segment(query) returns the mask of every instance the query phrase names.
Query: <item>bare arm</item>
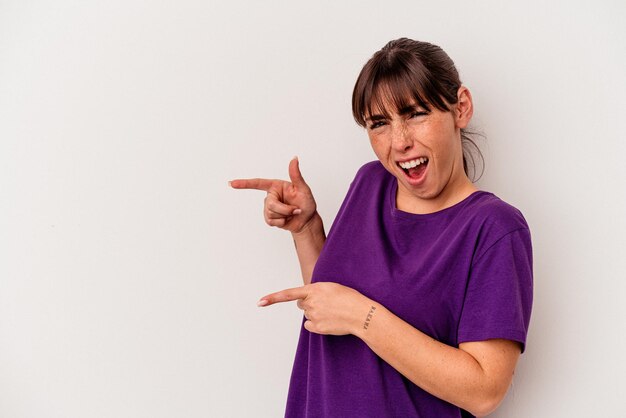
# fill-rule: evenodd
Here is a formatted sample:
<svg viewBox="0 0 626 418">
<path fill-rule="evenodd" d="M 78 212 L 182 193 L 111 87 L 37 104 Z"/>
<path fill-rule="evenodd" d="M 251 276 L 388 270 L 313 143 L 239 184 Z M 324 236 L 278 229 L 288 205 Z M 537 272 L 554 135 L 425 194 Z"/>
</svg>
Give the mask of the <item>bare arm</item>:
<svg viewBox="0 0 626 418">
<path fill-rule="evenodd" d="M 292 232 L 294 243 L 298 257 L 304 284 L 310 284 L 313 270 L 326 239 L 325 233 L 322 220 L 318 213 L 316 212 L 308 225 L 299 232 Z"/>
<path fill-rule="evenodd" d="M 308 331 L 322 334 L 341 335 L 352 334 L 360 338 L 380 357 L 413 383 L 435 396 L 479 416 L 487 415 L 495 409 L 504 397 L 510 385 L 515 367 L 521 351 L 518 342 L 497 339 L 463 343 L 457 348 L 444 344 L 428 336 L 392 313 L 383 306 L 351 288 L 333 282 L 320 282 L 277 292 L 263 297 L 259 302 L 260 307 L 279 302 L 298 300 L 298 307 L 304 310 L 307 320 L 303 325 Z"/>
<path fill-rule="evenodd" d="M 457 348 L 441 343 L 413 327 L 377 303 L 370 303 L 375 309 L 367 327 L 362 326 L 354 331 L 375 353 L 415 384 L 435 396 L 458 406 L 477 416 L 484 416 L 494 411 L 504 397 L 511 383 L 515 367 L 521 351 L 518 343 L 507 340 L 492 340 L 462 343 Z"/>
</svg>

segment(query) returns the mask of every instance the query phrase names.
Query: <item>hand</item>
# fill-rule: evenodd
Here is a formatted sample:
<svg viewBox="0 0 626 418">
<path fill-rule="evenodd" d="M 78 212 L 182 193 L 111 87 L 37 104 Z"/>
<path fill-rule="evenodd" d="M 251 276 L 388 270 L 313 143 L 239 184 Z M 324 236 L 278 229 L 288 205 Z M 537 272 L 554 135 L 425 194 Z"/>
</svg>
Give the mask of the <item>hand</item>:
<svg viewBox="0 0 626 418">
<path fill-rule="evenodd" d="M 297 300 L 297 306 L 304 311 L 305 321 L 304 326 L 308 331 L 320 334 L 340 335 L 355 334 L 358 328 L 362 328 L 372 304 L 368 298 L 354 289 L 332 282 L 318 282 L 304 286 L 287 289 L 265 296 L 258 301 L 258 306 L 268 306 L 277 303 Z"/>
<path fill-rule="evenodd" d="M 277 180 L 256 178 L 252 179 L 238 179 L 230 182 L 231 187 L 238 189 L 253 189 L 266 191 L 267 195 L 264 202 L 264 217 L 267 224 L 296 233 L 301 232 L 313 218 L 316 212 L 316 203 L 309 187 L 304 180 L 300 171 L 298 158 L 294 156 L 289 165 L 289 174 L 291 182 Z"/>
</svg>

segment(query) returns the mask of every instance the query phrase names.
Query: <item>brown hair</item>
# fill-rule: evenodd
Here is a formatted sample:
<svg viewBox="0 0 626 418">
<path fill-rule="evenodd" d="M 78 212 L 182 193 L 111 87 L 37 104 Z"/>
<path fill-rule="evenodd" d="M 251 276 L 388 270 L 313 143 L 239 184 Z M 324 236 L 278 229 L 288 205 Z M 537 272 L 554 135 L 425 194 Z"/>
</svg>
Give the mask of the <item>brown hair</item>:
<svg viewBox="0 0 626 418">
<path fill-rule="evenodd" d="M 365 117 L 372 114 L 372 108 L 380 109 L 387 118 L 388 116 L 383 101 L 388 100 L 398 110 L 415 103 L 429 111 L 434 107 L 442 111 L 451 111 L 449 106 L 458 103 L 457 92 L 462 83 L 453 61 L 440 47 L 429 43 L 403 38 L 388 42 L 380 51 L 376 52 L 364 66 L 360 73 L 355 85 L 352 98 L 352 109 L 355 120 L 360 126 L 366 127 Z M 476 143 L 469 135 L 481 135 L 466 129 L 461 129 L 464 171 L 474 182 L 484 173 L 484 159 Z M 476 151 L 480 161 L 482 170 L 476 179 L 476 162 L 472 148 Z"/>
</svg>

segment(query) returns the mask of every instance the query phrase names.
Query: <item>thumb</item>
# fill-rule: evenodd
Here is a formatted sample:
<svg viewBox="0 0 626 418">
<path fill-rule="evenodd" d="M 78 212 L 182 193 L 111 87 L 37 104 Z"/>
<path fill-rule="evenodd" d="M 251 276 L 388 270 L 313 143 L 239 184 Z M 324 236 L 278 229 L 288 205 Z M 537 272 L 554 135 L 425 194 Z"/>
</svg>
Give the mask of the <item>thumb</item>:
<svg viewBox="0 0 626 418">
<path fill-rule="evenodd" d="M 299 168 L 299 160 L 297 156 L 290 161 L 289 168 L 289 176 L 291 181 L 294 186 L 299 187 L 304 187 L 308 188 L 308 186 L 303 178 Z"/>
</svg>

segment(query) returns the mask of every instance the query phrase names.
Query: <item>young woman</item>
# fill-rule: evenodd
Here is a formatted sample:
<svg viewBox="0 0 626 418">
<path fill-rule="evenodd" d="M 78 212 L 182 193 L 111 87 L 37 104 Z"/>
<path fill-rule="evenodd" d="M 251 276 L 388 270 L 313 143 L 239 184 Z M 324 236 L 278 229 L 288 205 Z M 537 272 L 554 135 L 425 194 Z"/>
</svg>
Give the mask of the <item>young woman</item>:
<svg viewBox="0 0 626 418">
<path fill-rule="evenodd" d="M 470 90 L 462 85 L 453 62 L 442 49 L 432 44 L 403 38 L 388 43 L 364 65 L 353 91 L 353 115 L 358 124 L 365 127 L 378 160 L 366 164 L 358 171 L 327 237 L 311 191 L 300 173 L 297 158 L 289 162 L 290 181 L 259 179 L 233 180 L 231 186 L 238 189 L 259 189 L 267 192 L 264 210 L 266 223 L 292 232 L 305 285 L 267 295 L 258 302 L 261 307 L 292 300 L 305 312 L 289 390 L 285 417 L 459 417 L 487 415 L 495 409 L 508 391 L 519 355 L 524 350 L 532 303 L 532 254 L 529 228 L 520 212 L 491 193 L 478 190 L 468 176 L 471 168 L 466 147 L 473 144 L 465 131 L 474 111 Z"/>
</svg>

